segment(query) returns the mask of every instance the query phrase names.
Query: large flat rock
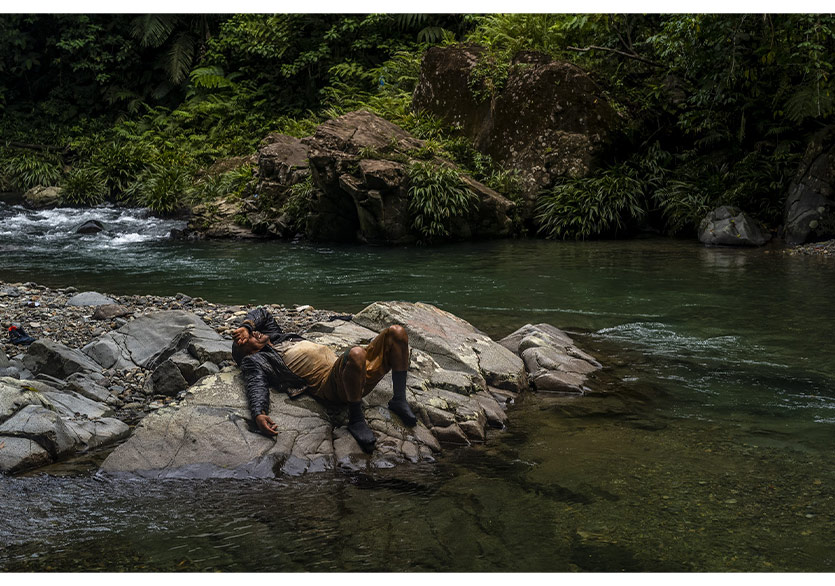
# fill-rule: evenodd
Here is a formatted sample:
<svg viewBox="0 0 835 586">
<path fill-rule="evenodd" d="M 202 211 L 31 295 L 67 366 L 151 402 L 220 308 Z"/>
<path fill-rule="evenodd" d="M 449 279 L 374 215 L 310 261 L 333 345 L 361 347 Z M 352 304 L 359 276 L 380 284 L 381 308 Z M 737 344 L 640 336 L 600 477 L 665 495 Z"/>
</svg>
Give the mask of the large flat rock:
<svg viewBox="0 0 835 586">
<path fill-rule="evenodd" d="M 491 391 L 503 384 L 510 395 L 527 384 L 522 360 L 463 320 L 427 304 L 376 303 L 357 315 L 353 322 L 337 321 L 314 324 L 305 337 L 330 346 L 338 352 L 356 345 L 366 345 L 379 331 L 397 322 L 407 327 L 412 347 L 406 395 L 420 421 L 410 429 L 386 408 L 392 393 L 391 377 L 387 375 L 364 400 L 366 417 L 378 440 L 373 454 L 364 454 L 346 429 L 347 417 L 345 406 L 326 404 L 306 395 L 294 399 L 275 391 L 271 394 L 271 416 L 280 430 L 275 440 L 252 431 L 241 374 L 235 366 L 204 378 L 189 389 L 184 400 L 146 416 L 128 441 L 118 447 L 101 466 L 102 473 L 153 478 L 267 477 L 315 472 L 339 467 L 353 470 L 434 461 L 434 455 L 446 446 L 458 446 L 485 441 L 489 428 L 502 428 L 507 420 L 501 403 Z"/>
<path fill-rule="evenodd" d="M 568 334 L 549 324 L 544 323 L 536 325 L 526 324 L 500 341 L 501 345 L 521 357 L 524 362 L 533 389 L 539 391 L 583 394 L 586 390 L 586 384 L 588 375 L 602 368 L 601 364 L 594 358 L 578 348 Z"/>
</svg>

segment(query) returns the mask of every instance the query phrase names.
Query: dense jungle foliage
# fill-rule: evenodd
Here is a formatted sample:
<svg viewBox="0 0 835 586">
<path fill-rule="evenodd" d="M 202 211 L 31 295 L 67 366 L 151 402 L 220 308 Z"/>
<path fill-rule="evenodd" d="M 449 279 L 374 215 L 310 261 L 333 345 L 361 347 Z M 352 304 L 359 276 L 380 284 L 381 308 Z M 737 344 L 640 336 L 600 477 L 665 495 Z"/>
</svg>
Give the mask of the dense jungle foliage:
<svg viewBox="0 0 835 586">
<path fill-rule="evenodd" d="M 209 169 L 218 159 L 251 154 L 269 131 L 305 136 L 324 120 L 358 108 L 371 110 L 427 141 L 427 151 L 450 158 L 477 179 L 513 198 L 516 190 L 514 170 L 500 168 L 436 120 L 413 113 L 409 107 L 422 56 L 429 46 L 465 42 L 487 47 L 477 87 L 500 91 L 515 52 L 534 49 L 577 64 L 589 72 L 628 121 L 612 159 L 590 177 L 565 181 L 540 196 L 536 214 L 538 234 L 551 238 L 617 236 L 650 226 L 671 234 L 691 234 L 704 214 L 717 205 L 735 204 L 772 228 L 779 224 L 786 191 L 809 136 L 833 117 L 833 68 L 835 17 L 828 15 L 636 15 L 495 14 L 491 15 L 331 15 L 327 14 L 229 15 L 20 15 L 0 14 L 0 190 L 24 190 L 35 185 L 62 185 L 69 200 L 83 205 L 107 201 L 146 206 L 163 213 L 222 194 L 243 196 L 252 171 L 247 165 L 219 174 Z M 455 178 L 421 164 L 413 169 L 415 209 L 423 210 L 415 228 L 427 236 L 446 233 L 444 219 L 470 204 Z M 304 212 L 304 202 L 294 200 L 292 208 Z"/>
</svg>

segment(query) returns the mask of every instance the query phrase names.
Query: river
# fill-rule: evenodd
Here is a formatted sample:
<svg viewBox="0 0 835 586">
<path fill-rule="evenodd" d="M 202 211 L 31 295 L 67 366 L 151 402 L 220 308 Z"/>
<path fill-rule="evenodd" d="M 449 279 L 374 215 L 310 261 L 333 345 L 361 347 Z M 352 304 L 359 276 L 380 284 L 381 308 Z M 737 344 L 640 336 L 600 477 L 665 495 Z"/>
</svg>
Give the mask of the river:
<svg viewBox="0 0 835 586">
<path fill-rule="evenodd" d="M 354 313 L 373 301 L 391 299 L 429 302 L 462 317 L 497 339 L 527 323 L 548 322 L 568 331 L 607 367 L 593 383 L 607 395 L 574 399 L 529 394 L 509 411 L 510 426 L 479 446 L 446 452 L 436 464 L 354 475 L 337 472 L 271 481 L 153 482 L 110 481 L 91 474 L 101 454 L 90 455 L 86 473 L 76 465 L 0 481 L 0 570 L 255 570 L 638 571 L 835 571 L 835 469 L 835 355 L 832 350 L 835 259 L 782 255 L 778 249 L 709 249 L 696 242 L 654 238 L 598 242 L 498 241 L 434 247 L 387 248 L 284 242 L 180 242 L 164 238 L 176 222 L 151 218 L 141 211 L 106 208 L 33 212 L 0 201 L 0 272 L 2 279 L 122 294 L 188 294 L 216 302 L 304 304 Z M 74 234 L 74 227 L 92 217 L 105 222 L 106 232 L 87 236 Z"/>
</svg>

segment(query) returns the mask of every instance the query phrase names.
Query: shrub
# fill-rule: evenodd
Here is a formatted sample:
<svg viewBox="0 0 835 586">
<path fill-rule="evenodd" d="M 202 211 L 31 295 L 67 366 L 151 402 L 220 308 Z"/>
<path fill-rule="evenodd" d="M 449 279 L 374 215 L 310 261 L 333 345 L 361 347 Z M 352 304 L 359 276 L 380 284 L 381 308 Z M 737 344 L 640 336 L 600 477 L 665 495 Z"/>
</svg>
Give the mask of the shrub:
<svg viewBox="0 0 835 586">
<path fill-rule="evenodd" d="M 60 181 L 62 176 L 60 157 L 48 153 L 25 152 L 27 153 L 13 153 L 3 157 L 2 166 L 3 183 L 14 190 L 25 191 L 38 185 L 47 186 L 57 185 Z"/>
<path fill-rule="evenodd" d="M 103 202 L 107 196 L 107 190 L 106 183 L 99 170 L 91 167 L 79 167 L 71 171 L 64 182 L 64 191 L 63 195 L 67 202 L 76 205 L 97 205 Z"/>
<path fill-rule="evenodd" d="M 100 144 L 90 159 L 90 165 L 104 180 L 107 195 L 114 200 L 120 200 L 127 189 L 149 165 L 156 153 L 141 141 L 135 140 L 122 140 L 118 141 L 111 141 Z"/>
<path fill-rule="evenodd" d="M 446 166 L 420 161 L 412 164 L 408 170 L 409 184 L 409 211 L 412 218 L 412 226 L 423 242 L 430 242 L 451 236 L 451 226 L 454 219 L 466 216 L 474 209 L 477 202 L 477 196 L 465 186 L 456 170 Z"/>
<path fill-rule="evenodd" d="M 191 169 L 173 156 L 167 155 L 152 164 L 142 172 L 135 182 L 126 190 L 126 194 L 136 203 L 157 213 L 171 213 L 183 206 L 187 196 L 191 191 L 193 173 Z"/>
<path fill-rule="evenodd" d="M 215 176 L 207 176 L 199 180 L 189 192 L 189 197 L 194 200 L 208 200 L 223 196 L 244 197 L 253 178 L 253 169 L 251 164 L 245 164 L 237 168 Z"/>
<path fill-rule="evenodd" d="M 605 236 L 616 236 L 626 228 L 629 223 L 641 220 L 646 214 L 644 206 L 644 184 L 636 178 L 634 170 L 623 164 L 606 170 L 598 176 L 572 180 L 557 186 L 541 197 L 537 206 L 536 219 L 540 225 L 539 233 L 550 239 L 571 237 L 581 239 Z"/>
</svg>

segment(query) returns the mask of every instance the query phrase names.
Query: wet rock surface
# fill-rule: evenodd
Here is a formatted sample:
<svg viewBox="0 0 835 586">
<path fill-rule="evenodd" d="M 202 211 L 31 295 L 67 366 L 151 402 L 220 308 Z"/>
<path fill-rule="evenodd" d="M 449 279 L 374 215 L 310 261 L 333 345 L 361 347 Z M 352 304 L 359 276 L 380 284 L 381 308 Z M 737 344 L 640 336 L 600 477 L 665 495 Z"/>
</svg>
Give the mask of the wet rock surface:
<svg viewBox="0 0 835 586">
<path fill-rule="evenodd" d="M 500 344 L 515 354 L 519 355 L 524 362 L 533 388 L 537 391 L 571 393 L 583 394 L 587 390 L 586 383 L 588 375 L 602 368 L 601 364 L 592 357 L 575 346 L 572 339 L 564 332 L 549 324 L 527 324 L 501 340 Z"/>
<path fill-rule="evenodd" d="M 507 420 L 504 410 L 507 395 L 491 395 L 492 385 L 500 386 L 513 396 L 528 387 L 523 361 L 463 320 L 428 304 L 397 302 L 376 302 L 355 316 L 352 321 L 338 320 L 313 324 L 304 337 L 333 347 L 337 353 L 352 346 L 368 344 L 385 326 L 402 324 L 410 335 L 411 361 L 407 382 L 407 398 L 418 416 L 418 425 L 409 429 L 386 406 L 392 395 L 391 377 L 387 375 L 363 401 L 368 424 L 378 438 L 373 454 L 365 454 L 347 430 L 347 413 L 344 406 L 325 403 L 304 395 L 294 400 L 277 391 L 271 394 L 271 415 L 280 429 L 276 439 L 252 433 L 242 380 L 237 368 L 228 368 L 191 386 L 183 400 L 144 418 L 133 437 L 115 450 L 102 465 L 102 472 L 158 478 L 181 477 L 269 477 L 341 468 L 356 470 L 430 461 L 445 447 L 462 446 L 485 441 L 489 428 L 502 428 Z"/>
<path fill-rule="evenodd" d="M 21 380 L 4 376 L 0 381 L 0 472 L 14 472 L 44 465 L 76 453 L 116 442 L 129 434 L 129 425 L 111 416 L 112 410 L 100 402 L 91 400 L 69 389 L 60 389 L 40 381 Z"/>
<path fill-rule="evenodd" d="M 231 334 L 250 306 L 216 304 L 181 294 L 172 297 L 125 295 L 107 295 L 115 305 L 68 305 L 69 301 L 79 293 L 75 288 L 54 289 L 33 283 L 0 283 L 0 318 L 3 334 L 0 338 L 0 375 L 20 379 L 51 378 L 50 384 L 62 383 L 72 391 L 105 404 L 112 409 L 116 418 L 132 426 L 148 413 L 176 400 L 176 396 L 156 392 L 148 381 L 158 365 L 138 364 L 129 358 L 134 355 L 141 362 L 154 352 L 151 347 L 141 348 L 141 340 L 151 341 L 172 354 L 183 352 L 197 363 L 185 378 L 191 384 L 200 378 L 232 363 L 222 358 L 217 365 L 209 361 L 230 352 Z M 279 305 L 268 305 L 284 331 L 304 331 L 310 324 L 327 319 L 335 312 L 317 310 L 309 306 L 299 311 Z M 127 338 L 125 332 L 140 331 L 138 325 L 127 326 L 138 320 L 147 324 L 157 323 L 148 316 L 165 311 L 178 312 L 185 324 L 165 339 L 157 333 L 140 334 L 142 338 L 132 336 L 130 344 L 120 346 Z M 21 326 L 37 340 L 34 354 L 27 358 L 29 347 L 12 344 L 6 332 L 11 325 Z M 71 360 L 48 365 L 40 356 L 57 350 Z M 110 317 L 99 310 L 117 306 L 121 308 Z M 43 372 L 32 372 L 25 362 L 32 366 L 44 362 Z M 201 326 L 198 330 L 185 333 L 189 324 Z M 193 317 L 182 318 L 183 313 Z M 197 356 L 192 358 L 190 348 Z"/>
</svg>

